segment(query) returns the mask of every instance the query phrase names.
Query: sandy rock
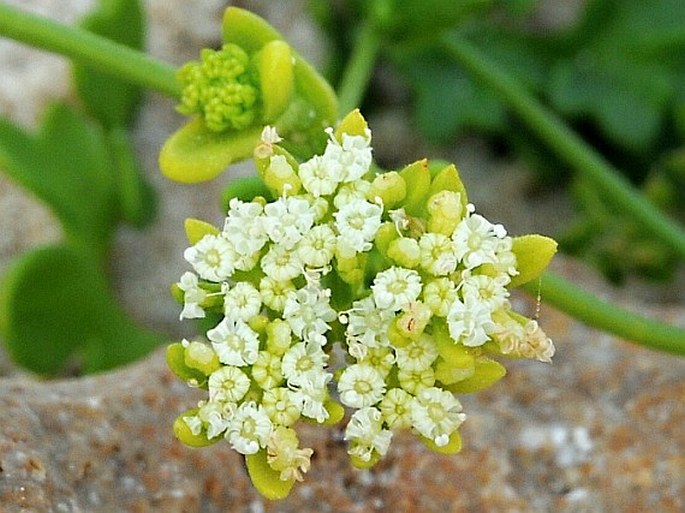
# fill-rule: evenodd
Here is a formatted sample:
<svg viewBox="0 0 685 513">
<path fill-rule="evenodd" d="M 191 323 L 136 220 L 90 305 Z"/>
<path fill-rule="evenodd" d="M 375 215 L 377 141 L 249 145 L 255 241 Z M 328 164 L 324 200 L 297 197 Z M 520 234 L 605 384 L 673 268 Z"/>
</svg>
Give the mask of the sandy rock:
<svg viewBox="0 0 685 513">
<path fill-rule="evenodd" d="M 303 445 L 315 448 L 311 471 L 286 501 L 273 503 L 263 500 L 251 487 L 240 458 L 225 442 L 203 449 L 188 449 L 175 440 L 170 430 L 174 418 L 202 397 L 168 373 L 162 350 L 129 368 L 97 376 L 48 383 L 24 379 L 0 379 L 0 511 L 7 512 L 294 512 L 310 511 L 475 512 L 682 512 L 685 494 L 685 361 L 601 335 L 545 307 L 542 322 L 557 344 L 558 352 L 552 365 L 524 361 L 506 363 L 510 374 L 490 390 L 461 398 L 468 417 L 462 428 L 464 448 L 460 454 L 448 457 L 432 454 L 409 434 L 396 435 L 386 458 L 371 471 L 357 471 L 350 468 L 339 429 L 302 425 Z M 672 322 L 685 321 L 682 306 L 652 313 Z M 561 271 L 579 271 L 571 263 Z M 533 306 L 517 300 L 525 309 Z"/>
</svg>

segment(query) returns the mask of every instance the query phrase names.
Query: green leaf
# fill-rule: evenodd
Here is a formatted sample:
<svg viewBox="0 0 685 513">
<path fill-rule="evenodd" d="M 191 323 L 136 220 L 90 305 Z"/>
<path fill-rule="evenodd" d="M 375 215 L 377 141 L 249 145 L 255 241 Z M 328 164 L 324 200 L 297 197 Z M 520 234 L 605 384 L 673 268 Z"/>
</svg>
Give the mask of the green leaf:
<svg viewBox="0 0 685 513">
<path fill-rule="evenodd" d="M 593 0 L 586 6 L 586 15 L 573 33 L 572 52 L 550 69 L 549 96 L 554 106 L 566 114 L 576 118 L 591 117 L 606 135 L 626 149 L 644 151 L 654 144 L 670 115 L 685 68 L 685 61 L 682 57 L 685 46 L 685 3 L 679 0 Z"/>
<path fill-rule="evenodd" d="M 88 112 L 107 128 L 128 126 L 132 121 L 142 96 L 142 89 L 128 81 L 121 80 L 103 70 L 74 63 L 72 69 L 77 92 Z M 80 25 L 87 30 L 138 50 L 143 48 L 145 36 L 145 25 L 143 12 L 139 0 L 99 0 L 96 10 L 83 19 Z"/>
<path fill-rule="evenodd" d="M 489 387 L 506 375 L 506 368 L 496 361 L 485 357 L 481 357 L 475 360 L 475 370 L 472 376 L 452 384 L 444 386 L 446 389 L 454 393 L 472 393 Z"/>
<path fill-rule="evenodd" d="M 519 274 L 513 277 L 510 284 L 514 288 L 539 277 L 547 267 L 557 250 L 557 243 L 551 238 L 535 234 L 513 237 L 513 243 L 512 250 L 516 256 L 517 260 L 517 267 Z"/>
<path fill-rule="evenodd" d="M 249 475 L 254 486 L 263 496 L 270 500 L 280 500 L 286 498 L 289 494 L 294 484 L 294 480 L 290 480 L 284 481 L 280 479 L 280 472 L 274 470 L 268 465 L 266 451 L 261 450 L 255 454 L 245 456 L 245 460 Z"/>
<path fill-rule="evenodd" d="M 101 255 L 112 234 L 119 210 L 115 182 L 107 142 L 103 133 L 97 126 L 64 104 L 54 104 L 45 113 L 38 134 L 30 134 L 6 120 L 0 118 L 0 165 L 10 177 L 47 203 L 60 220 L 68 238 Z"/>
<path fill-rule="evenodd" d="M 110 153 L 117 190 L 121 215 L 122 219 L 137 228 L 142 228 L 150 225 L 154 219 L 157 209 L 157 199 L 155 191 L 148 181 L 144 178 L 145 174 L 144 170 L 137 159 L 131 138 L 127 130 L 119 127 L 113 127 L 106 135 L 109 143 Z"/>
<path fill-rule="evenodd" d="M 185 183 L 195 183 L 213 179 L 228 167 L 231 163 L 251 157 L 254 149 L 259 141 L 262 127 L 258 126 L 241 131 L 231 131 L 219 133 L 208 130 L 200 118 L 196 118 L 175 132 L 165 143 L 160 152 L 159 161 L 161 171 L 170 179 Z"/>
<path fill-rule="evenodd" d="M 19 364 L 39 374 L 53 375 L 63 371 L 67 365 L 75 359 L 85 372 L 101 371 L 131 362 L 145 355 L 161 343 L 160 337 L 134 324 L 118 305 L 107 285 L 104 273 L 93 260 L 70 246 L 52 246 L 35 250 L 18 257 L 10 266 L 1 285 L 0 306 L 0 327 L 9 354 Z"/>
<path fill-rule="evenodd" d="M 250 202 L 256 197 L 260 196 L 268 200 L 272 199 L 271 193 L 259 176 L 253 175 L 251 176 L 241 177 L 231 181 L 222 194 L 222 205 L 225 212 L 228 211 L 230 201 L 235 198 L 245 202 Z"/>
<path fill-rule="evenodd" d="M 462 448 L 462 440 L 459 432 L 455 431 L 450 435 L 448 443 L 444 446 L 437 446 L 433 440 L 419 435 L 419 438 L 424 445 L 430 450 L 439 454 L 448 455 L 453 455 L 459 453 Z"/>
</svg>

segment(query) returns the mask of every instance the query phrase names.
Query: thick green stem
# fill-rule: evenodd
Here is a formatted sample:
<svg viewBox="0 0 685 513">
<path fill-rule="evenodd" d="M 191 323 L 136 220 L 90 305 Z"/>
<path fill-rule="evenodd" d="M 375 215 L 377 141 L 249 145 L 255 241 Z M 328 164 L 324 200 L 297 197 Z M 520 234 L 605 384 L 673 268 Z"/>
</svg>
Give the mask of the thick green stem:
<svg viewBox="0 0 685 513">
<path fill-rule="evenodd" d="M 619 210 L 632 217 L 643 225 L 648 232 L 659 238 L 685 259 L 685 230 L 669 218 L 665 216 L 629 184 L 618 171 L 565 125 L 559 118 L 534 99 L 521 84 L 466 41 L 451 36 L 443 38 L 443 46 L 452 58 L 484 84 L 496 92 L 521 119 L 564 160 L 591 181 L 600 193 Z"/>
<path fill-rule="evenodd" d="M 343 115 L 360 106 L 361 101 L 369 83 L 380 47 L 380 38 L 376 28 L 366 19 L 360 30 L 351 55 L 343 74 L 342 80 L 338 92 L 340 111 Z"/>
<path fill-rule="evenodd" d="M 143 53 L 76 27 L 66 26 L 43 17 L 22 11 L 0 2 L 0 35 L 8 37 L 32 46 L 60 54 L 79 62 L 96 67 L 100 71 L 110 72 L 120 78 L 147 88 L 153 89 L 176 98 L 180 96 L 180 88 L 175 78 L 176 70 L 170 65 L 152 58 Z"/>
<path fill-rule="evenodd" d="M 551 305 L 588 325 L 601 330 L 606 331 L 650 348 L 683 356 L 685 356 L 685 329 L 673 326 L 643 317 L 605 302 L 573 285 L 560 277 L 548 272 L 543 275 L 540 292 L 543 302 Z M 521 287 L 533 295 L 538 292 L 538 282 L 536 280 Z"/>
</svg>

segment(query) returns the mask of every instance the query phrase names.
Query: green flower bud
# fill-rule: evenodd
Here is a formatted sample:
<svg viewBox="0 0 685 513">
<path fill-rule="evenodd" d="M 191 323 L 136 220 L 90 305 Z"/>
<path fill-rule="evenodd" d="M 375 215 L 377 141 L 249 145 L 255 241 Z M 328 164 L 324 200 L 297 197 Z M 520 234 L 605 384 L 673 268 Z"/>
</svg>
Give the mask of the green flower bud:
<svg viewBox="0 0 685 513">
<path fill-rule="evenodd" d="M 186 363 L 186 349 L 182 343 L 174 343 L 167 346 L 166 356 L 167 364 L 173 373 L 183 381 L 194 386 L 202 387 L 206 386 L 207 380 L 207 375 L 197 368 L 191 367 Z"/>
<path fill-rule="evenodd" d="M 410 304 L 408 308 L 397 316 L 394 323 L 400 335 L 411 340 L 417 340 L 423 333 L 431 319 L 432 315 L 431 309 L 424 303 L 418 301 Z"/>
<path fill-rule="evenodd" d="M 387 256 L 399 265 L 406 268 L 415 269 L 420 264 L 420 251 L 418 242 L 414 239 L 405 237 L 401 237 L 394 240 L 389 244 L 388 249 Z"/>
<path fill-rule="evenodd" d="M 454 230 L 463 217 L 465 210 L 462 205 L 460 193 L 451 191 L 444 190 L 432 195 L 427 202 L 427 208 L 429 216 L 426 229 L 430 232 L 440 233 L 450 237 Z"/>
<path fill-rule="evenodd" d="M 387 257 L 390 244 L 396 239 L 400 237 L 398 230 L 394 223 L 390 222 L 384 222 L 379 228 L 374 239 L 375 245 L 381 255 Z"/>
<path fill-rule="evenodd" d="M 181 113 L 187 115 L 200 114 L 209 129 L 216 132 L 228 130 L 242 130 L 254 122 L 259 95 L 249 57 L 243 49 L 233 44 L 225 44 L 221 50 L 202 49 L 201 54 L 201 62 L 190 62 L 181 67 L 177 76 L 183 86 L 181 103 L 176 109 Z"/>
<path fill-rule="evenodd" d="M 266 326 L 267 344 L 267 350 L 273 354 L 281 357 L 289 348 L 291 344 L 291 329 L 289 325 L 286 321 L 277 318 L 272 321 Z"/>
<path fill-rule="evenodd" d="M 266 168 L 263 176 L 265 184 L 273 191 L 275 196 L 280 196 L 284 194 L 291 195 L 297 194 L 301 188 L 301 181 L 291 163 L 282 155 L 273 155 L 270 159 L 269 164 Z"/>
<path fill-rule="evenodd" d="M 389 340 L 393 346 L 397 348 L 401 348 L 405 347 L 411 343 L 412 339 L 408 337 L 406 333 L 406 329 L 401 326 L 399 321 L 400 317 L 396 317 L 389 325 L 387 335 Z"/>
<path fill-rule="evenodd" d="M 407 193 L 406 181 L 396 172 L 392 171 L 390 172 L 382 173 L 376 176 L 372 183 L 371 189 L 367 195 L 367 199 L 372 202 L 375 202 L 377 197 L 381 199 L 383 206 L 386 211 L 399 207 L 401 203 L 405 198 Z"/>
<path fill-rule="evenodd" d="M 221 366 L 218 357 L 213 349 L 203 342 L 192 341 L 185 347 L 184 362 L 189 368 L 196 369 L 203 373 L 207 377 Z"/>
</svg>

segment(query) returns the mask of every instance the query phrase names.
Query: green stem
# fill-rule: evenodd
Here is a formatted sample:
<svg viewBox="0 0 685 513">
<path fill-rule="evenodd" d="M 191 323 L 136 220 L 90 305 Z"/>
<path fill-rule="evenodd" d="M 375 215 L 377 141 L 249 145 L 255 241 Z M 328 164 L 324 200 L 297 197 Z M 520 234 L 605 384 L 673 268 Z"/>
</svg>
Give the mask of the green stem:
<svg viewBox="0 0 685 513">
<path fill-rule="evenodd" d="M 344 115 L 353 109 L 359 107 L 371 77 L 380 48 L 380 40 L 378 30 L 366 19 L 358 35 L 351 55 L 343 74 L 338 93 L 340 112 Z"/>
<path fill-rule="evenodd" d="M 674 354 L 685 356 L 685 329 L 673 326 L 643 317 L 605 302 L 573 285 L 557 275 L 548 272 L 543 275 L 540 293 L 544 303 L 549 304 L 592 327 L 609 332 L 647 347 Z M 534 280 L 521 288 L 532 294 L 538 294 L 538 281 Z"/>
<path fill-rule="evenodd" d="M 466 41 L 455 37 L 444 37 L 443 46 L 452 58 L 486 85 L 498 93 L 529 127 L 534 132 L 543 140 L 563 159 L 592 182 L 599 192 L 619 210 L 631 216 L 643 225 L 648 232 L 659 238 L 685 259 L 685 231 L 676 223 L 664 215 L 631 186 L 618 171 L 565 125 L 558 117 L 535 100 L 518 81 L 513 78 Z"/>
<path fill-rule="evenodd" d="M 22 11 L 0 2 L 0 35 L 8 37 L 32 46 L 60 54 L 85 64 L 92 65 L 100 70 L 109 72 L 118 77 L 176 98 L 180 96 L 180 88 L 175 78 L 176 70 L 170 65 L 152 58 L 143 53 L 76 27 L 66 26 L 43 17 Z"/>
</svg>

